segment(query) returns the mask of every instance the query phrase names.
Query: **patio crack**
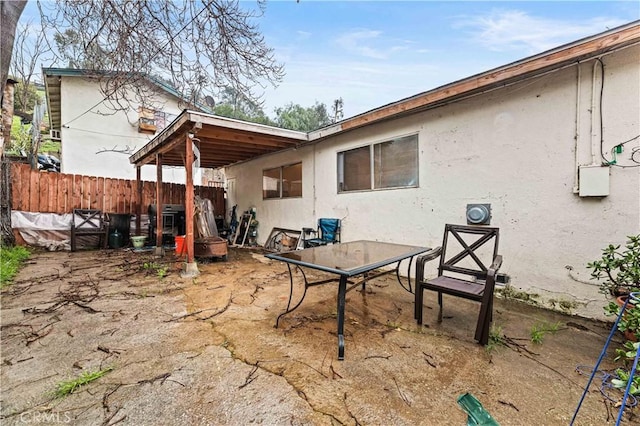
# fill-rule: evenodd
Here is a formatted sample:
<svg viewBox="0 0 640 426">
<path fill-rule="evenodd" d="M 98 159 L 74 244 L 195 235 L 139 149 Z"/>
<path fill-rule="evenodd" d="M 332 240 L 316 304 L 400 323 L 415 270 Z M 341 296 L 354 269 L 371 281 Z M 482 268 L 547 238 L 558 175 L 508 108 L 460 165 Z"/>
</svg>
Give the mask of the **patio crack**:
<svg viewBox="0 0 640 426">
<path fill-rule="evenodd" d="M 255 363 L 251 362 L 239 355 L 233 350 L 234 346 L 227 336 L 223 332 L 215 331 L 225 339 L 221 346 L 228 351 L 232 359 L 252 367 L 245 379 L 244 383 L 240 384 L 237 388 L 241 389 L 247 386 L 257 378 L 256 372 L 259 370 L 271 375 L 282 377 L 285 381 L 308 406 L 314 412 L 329 417 L 334 422 L 341 425 L 347 424 L 346 422 L 338 418 L 335 414 L 325 411 L 320 408 L 310 400 L 305 391 L 290 380 L 285 374 L 286 368 L 279 370 L 273 370 L 264 365 L 265 360 L 256 360 Z M 319 370 L 302 361 L 292 359 L 291 361 L 302 364 L 314 371 L 326 379 L 330 377 Z M 346 392 L 344 402 L 346 414 L 354 421 L 357 426 L 361 424 L 355 416 L 348 408 L 346 402 Z M 338 375 L 334 374 L 332 378 L 335 379 Z"/>
</svg>

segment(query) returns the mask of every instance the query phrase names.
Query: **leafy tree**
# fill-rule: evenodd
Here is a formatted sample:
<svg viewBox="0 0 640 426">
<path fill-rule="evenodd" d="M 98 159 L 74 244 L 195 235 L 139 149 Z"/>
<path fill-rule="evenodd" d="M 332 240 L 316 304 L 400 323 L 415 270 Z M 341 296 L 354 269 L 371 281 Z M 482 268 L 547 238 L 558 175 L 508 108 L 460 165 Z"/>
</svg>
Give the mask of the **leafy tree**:
<svg viewBox="0 0 640 426">
<path fill-rule="evenodd" d="M 21 116 L 23 118 L 27 118 L 30 122 L 30 117 L 33 112 L 35 105 L 43 102 L 44 100 L 34 84 L 29 83 L 24 80 L 20 80 L 15 85 L 14 114 Z"/>
<path fill-rule="evenodd" d="M 317 102 L 313 106 L 305 108 L 298 104 L 289 103 L 284 107 L 275 109 L 276 117 L 275 121 L 277 126 L 288 129 L 307 132 L 315 130 L 328 125 L 333 122 L 328 114 L 326 104 Z"/>
<path fill-rule="evenodd" d="M 10 67 L 10 72 L 14 80 L 18 82 L 15 86 L 14 101 L 15 112 L 23 117 L 27 114 L 32 113 L 35 105 L 41 100 L 33 83 L 33 78 L 43 56 L 51 51 L 47 44 L 45 34 L 32 21 L 23 24 L 19 24 L 15 39 L 15 48 Z"/>
<path fill-rule="evenodd" d="M 276 125 L 265 113 L 261 105 L 257 102 L 250 99 L 232 87 L 226 87 L 219 93 L 220 103 L 214 107 L 214 113 L 220 116 L 268 125 Z"/>
<path fill-rule="evenodd" d="M 99 44 L 92 44 L 86 49 L 82 42 L 82 36 L 72 28 L 68 28 L 62 32 L 55 33 L 53 37 L 56 48 L 57 48 L 58 56 L 64 63 L 66 67 L 77 69 L 99 69 L 98 60 L 102 51 Z"/>
</svg>

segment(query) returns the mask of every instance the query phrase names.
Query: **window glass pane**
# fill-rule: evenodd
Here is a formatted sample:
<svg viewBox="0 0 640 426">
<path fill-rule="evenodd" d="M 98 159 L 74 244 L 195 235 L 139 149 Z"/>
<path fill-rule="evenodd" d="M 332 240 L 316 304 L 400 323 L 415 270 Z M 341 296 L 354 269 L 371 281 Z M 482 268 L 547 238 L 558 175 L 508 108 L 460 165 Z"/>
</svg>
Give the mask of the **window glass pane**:
<svg viewBox="0 0 640 426">
<path fill-rule="evenodd" d="M 363 147 L 339 153 L 338 160 L 340 163 L 339 168 L 342 172 L 339 178 L 339 192 L 371 189 L 371 173 L 370 150 L 370 146 Z"/>
<path fill-rule="evenodd" d="M 283 167 L 282 170 L 282 197 L 302 197 L 302 163 L 292 165 Z"/>
<path fill-rule="evenodd" d="M 398 187 L 417 186 L 418 182 L 418 140 L 417 135 L 414 135 L 392 140 L 374 145 L 374 188 L 389 188 Z"/>
<path fill-rule="evenodd" d="M 270 198 L 280 198 L 280 168 L 274 168 L 276 169 L 263 170 L 263 198 L 267 199 Z"/>
</svg>

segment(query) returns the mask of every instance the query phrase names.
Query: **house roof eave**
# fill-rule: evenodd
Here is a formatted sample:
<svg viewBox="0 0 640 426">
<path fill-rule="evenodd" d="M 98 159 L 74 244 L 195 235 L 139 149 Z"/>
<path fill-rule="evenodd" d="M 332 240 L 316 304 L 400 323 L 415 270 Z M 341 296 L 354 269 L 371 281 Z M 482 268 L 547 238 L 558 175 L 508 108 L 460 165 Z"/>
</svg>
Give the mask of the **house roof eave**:
<svg viewBox="0 0 640 426">
<path fill-rule="evenodd" d="M 371 124 L 392 119 L 422 111 L 493 89 L 511 84 L 515 82 L 536 76 L 616 50 L 640 43 L 640 21 L 635 21 L 620 27 L 564 45 L 530 57 L 429 90 L 371 110 L 310 133 L 309 142 L 318 142 L 331 136 Z"/>
</svg>

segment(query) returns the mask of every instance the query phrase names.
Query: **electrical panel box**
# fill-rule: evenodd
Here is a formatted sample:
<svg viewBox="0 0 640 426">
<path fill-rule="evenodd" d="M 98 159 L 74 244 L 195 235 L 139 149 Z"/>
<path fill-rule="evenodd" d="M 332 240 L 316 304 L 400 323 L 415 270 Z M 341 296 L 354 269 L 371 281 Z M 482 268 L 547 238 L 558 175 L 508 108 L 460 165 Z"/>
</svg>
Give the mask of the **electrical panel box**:
<svg viewBox="0 0 640 426">
<path fill-rule="evenodd" d="M 579 197 L 599 197 L 608 196 L 610 191 L 610 172 L 609 167 L 593 166 L 579 166 Z"/>
</svg>

